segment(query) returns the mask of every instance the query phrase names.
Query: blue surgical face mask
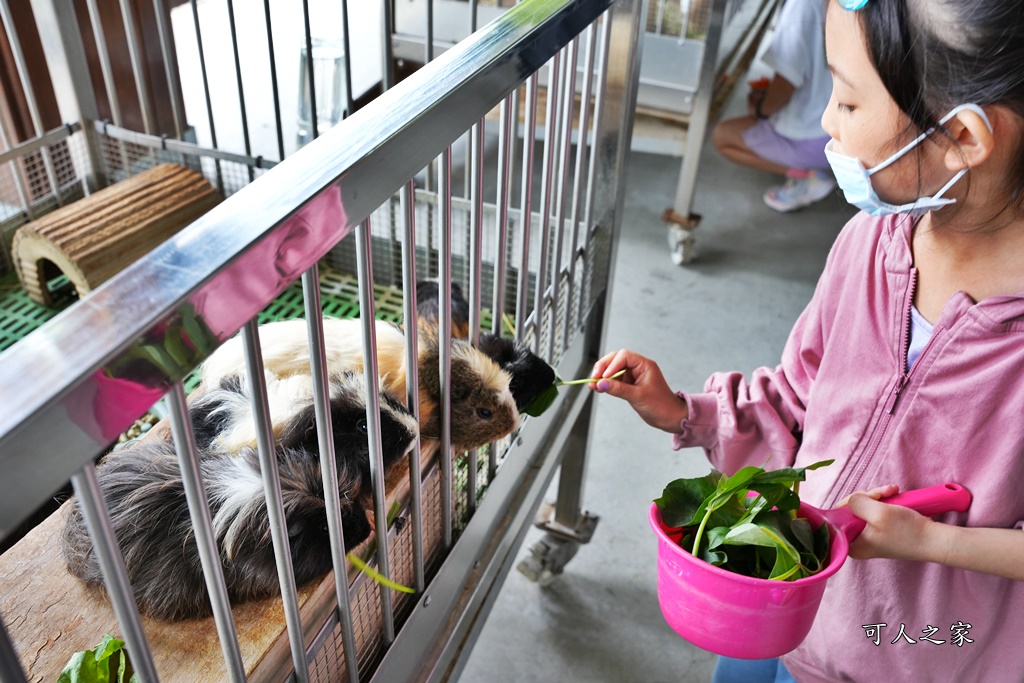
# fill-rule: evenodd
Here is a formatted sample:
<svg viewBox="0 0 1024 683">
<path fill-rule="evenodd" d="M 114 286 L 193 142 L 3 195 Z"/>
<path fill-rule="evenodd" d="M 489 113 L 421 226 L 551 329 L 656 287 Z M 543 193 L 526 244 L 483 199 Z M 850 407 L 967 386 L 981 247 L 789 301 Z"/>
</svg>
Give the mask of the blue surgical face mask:
<svg viewBox="0 0 1024 683">
<path fill-rule="evenodd" d="M 871 169 L 866 169 L 860 160 L 834 151 L 834 139 L 828 142 L 824 151 L 839 186 L 843 191 L 847 201 L 873 216 L 900 214 L 912 216 L 921 216 L 929 211 L 943 207 L 957 200 L 942 197 L 967 172 L 966 168 L 961 170 L 933 196 L 922 197 L 913 202 L 900 205 L 893 205 L 881 200 L 872 186 L 870 176 L 894 163 L 934 132 L 933 128 L 925 132 L 886 160 Z M 956 107 L 939 121 L 939 125 L 945 124 L 959 112 L 965 110 L 973 111 L 979 115 L 991 131 L 992 126 L 985 112 L 976 104 L 964 104 Z"/>
</svg>

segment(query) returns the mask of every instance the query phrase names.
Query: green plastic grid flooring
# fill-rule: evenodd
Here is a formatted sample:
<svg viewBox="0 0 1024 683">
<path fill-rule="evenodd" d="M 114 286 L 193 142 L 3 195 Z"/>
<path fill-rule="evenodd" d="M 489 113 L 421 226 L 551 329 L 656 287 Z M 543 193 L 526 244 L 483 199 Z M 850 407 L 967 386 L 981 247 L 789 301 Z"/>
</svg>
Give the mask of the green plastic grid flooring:
<svg viewBox="0 0 1024 683">
<path fill-rule="evenodd" d="M 21 287 L 16 274 L 10 273 L 0 280 L 0 354 L 57 315 L 62 309 L 45 307 L 32 301 Z M 358 283 L 354 276 L 341 273 L 321 263 L 319 270 L 323 313 L 329 317 L 352 318 L 359 316 Z M 258 324 L 304 317 L 304 307 L 301 280 L 294 283 L 258 314 Z M 401 324 L 403 320 L 403 302 L 401 289 L 392 286 L 374 285 L 375 312 L 377 318 Z M 490 312 L 484 309 L 481 313 L 481 327 L 488 330 L 491 325 Z M 186 387 L 190 391 L 193 387 L 187 380 Z"/>
</svg>

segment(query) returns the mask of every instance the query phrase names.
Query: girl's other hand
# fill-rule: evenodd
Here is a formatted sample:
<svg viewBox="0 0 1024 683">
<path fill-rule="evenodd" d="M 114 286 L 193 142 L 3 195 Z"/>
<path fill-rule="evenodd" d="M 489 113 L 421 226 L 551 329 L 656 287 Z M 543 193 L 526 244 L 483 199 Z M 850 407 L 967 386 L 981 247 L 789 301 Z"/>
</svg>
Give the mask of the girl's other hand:
<svg viewBox="0 0 1024 683">
<path fill-rule="evenodd" d="M 909 508 L 885 503 L 883 499 L 899 493 L 899 486 L 889 485 L 851 494 L 841 504 L 848 504 L 852 513 L 867 523 L 862 533 L 850 545 L 849 556 L 858 559 L 885 558 L 911 560 L 923 560 L 928 527 L 937 522 Z"/>
<path fill-rule="evenodd" d="M 596 362 L 590 377 L 601 379 L 588 385 L 590 389 L 626 400 L 642 419 L 649 425 L 670 433 L 680 433 L 680 422 L 688 416 L 687 405 L 667 384 L 659 367 L 654 361 L 630 350 L 623 349 L 608 354 Z M 625 374 L 617 379 L 607 379 L 623 370 Z"/>
</svg>

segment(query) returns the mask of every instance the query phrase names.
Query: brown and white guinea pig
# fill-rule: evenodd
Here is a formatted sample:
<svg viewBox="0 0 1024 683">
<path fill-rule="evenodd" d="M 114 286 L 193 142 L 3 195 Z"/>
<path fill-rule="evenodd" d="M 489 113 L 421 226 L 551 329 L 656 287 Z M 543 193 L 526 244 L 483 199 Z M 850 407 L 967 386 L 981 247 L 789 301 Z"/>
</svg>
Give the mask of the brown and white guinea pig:
<svg viewBox="0 0 1024 683">
<path fill-rule="evenodd" d="M 198 447 L 233 453 L 256 447 L 256 434 L 251 405 L 251 396 L 247 379 L 239 375 L 230 375 L 221 379 L 215 387 L 206 389 L 190 402 L 189 411 Z M 366 414 L 366 385 L 362 372 L 339 372 L 328 377 L 331 426 L 336 457 L 360 472 L 359 486 L 365 492 L 371 491 L 368 437 Z M 311 375 L 296 374 L 281 378 L 267 372 L 265 376 L 271 422 L 276 446 L 319 453 Z M 419 428 L 411 412 L 388 391 L 381 391 L 379 407 L 383 463 L 386 468 L 398 461 L 414 447 Z"/>
<path fill-rule="evenodd" d="M 495 362 L 464 340 L 453 338 L 451 346 L 451 446 L 457 451 L 470 450 L 504 437 L 519 427 L 519 413 L 509 387 L 511 377 Z M 309 375 L 309 353 L 306 323 L 303 319 L 270 323 L 259 327 L 260 343 L 265 369 L 282 379 L 297 375 Z M 439 341 L 435 332 L 423 328 L 418 347 L 420 434 L 424 439 L 439 439 L 441 430 L 438 409 L 441 396 L 439 365 Z M 323 323 L 328 373 L 363 370 L 362 325 L 360 319 L 340 319 L 325 317 Z M 405 337 L 400 328 L 391 323 L 378 320 L 375 325 L 379 375 L 385 390 L 404 400 L 406 395 Z M 245 369 L 241 339 L 237 337 L 229 340 L 214 352 L 200 368 L 200 376 L 204 386 L 217 386 L 223 378 L 244 373 Z"/>
<path fill-rule="evenodd" d="M 106 457 L 97 468 L 98 482 L 107 502 L 114 533 L 124 557 L 125 567 L 141 613 L 163 620 L 179 620 L 209 616 L 211 608 L 173 443 L 162 439 L 141 440 Z M 229 597 L 233 603 L 279 595 L 279 583 L 258 457 L 251 448 L 234 455 L 206 448 L 200 452 L 200 469 L 204 482 Z M 277 455 L 290 551 L 297 584 L 302 585 L 328 572 L 332 566 L 319 458 L 315 453 L 301 449 L 280 449 Z M 94 588 L 102 588 L 103 580 L 95 552 L 78 504 L 74 498 L 67 505 L 61 548 L 69 572 Z M 358 497 L 361 475 L 357 461 L 339 457 L 339 489 L 346 549 L 354 547 L 370 535 L 371 527 Z"/>
<path fill-rule="evenodd" d="M 555 372 L 546 362 L 536 355 L 523 343 L 491 333 L 480 335 L 477 348 L 493 360 L 510 375 L 510 390 L 520 411 L 527 407 L 540 393 L 552 385 L 555 380 Z M 417 281 L 417 317 L 420 330 L 426 327 L 437 329 L 440 309 L 439 297 L 441 288 L 436 280 Z M 451 309 L 452 335 L 466 339 L 469 335 L 469 316 L 470 306 L 457 282 L 451 282 Z"/>
</svg>

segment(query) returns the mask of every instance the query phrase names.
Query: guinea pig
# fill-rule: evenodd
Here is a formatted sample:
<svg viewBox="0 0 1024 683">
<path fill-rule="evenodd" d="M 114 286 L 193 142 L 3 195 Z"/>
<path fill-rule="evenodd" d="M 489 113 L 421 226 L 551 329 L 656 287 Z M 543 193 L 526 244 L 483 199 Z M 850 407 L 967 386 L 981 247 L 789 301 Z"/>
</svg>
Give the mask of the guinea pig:
<svg viewBox="0 0 1024 683">
<path fill-rule="evenodd" d="M 204 390 L 190 404 L 190 417 L 199 448 L 212 448 L 229 453 L 240 453 L 244 448 L 256 448 L 256 436 L 248 380 L 241 375 L 231 375 L 221 379 L 216 388 Z M 361 474 L 360 485 L 367 492 L 371 487 L 366 412 L 366 384 L 362 372 L 339 372 L 328 377 L 331 423 L 336 457 L 357 469 Z M 311 374 L 297 374 L 282 378 L 265 372 L 269 410 L 275 443 L 279 447 L 319 453 Z M 410 411 L 389 392 L 381 390 L 379 407 L 382 454 L 385 468 L 400 460 L 414 445 L 419 429 Z"/>
<path fill-rule="evenodd" d="M 179 620 L 209 616 L 212 611 L 198 553 L 174 446 L 169 440 L 143 440 L 107 456 L 97 468 L 98 479 L 109 509 L 112 525 L 140 612 L 163 620 Z M 229 598 L 235 603 L 278 595 L 279 583 L 258 457 L 251 448 L 236 456 L 210 449 L 200 452 L 200 464 Z M 277 457 L 291 557 L 298 586 L 327 573 L 332 567 L 319 457 L 306 450 L 280 449 Z M 104 586 L 98 561 L 79 506 L 72 500 L 68 505 L 62 537 L 62 553 L 70 574 L 97 588 Z M 361 473 L 352 463 L 340 458 L 338 479 L 346 550 L 367 539 L 372 529 L 359 499 Z"/>
<path fill-rule="evenodd" d="M 419 326 L 426 326 L 437 328 L 440 312 L 440 286 L 438 280 L 424 280 L 416 282 L 417 318 Z M 469 328 L 470 306 L 463 293 L 461 286 L 453 281 L 451 285 L 451 312 L 452 336 L 467 340 L 469 336 Z"/>
<path fill-rule="evenodd" d="M 480 335 L 477 348 L 493 360 L 510 375 L 510 389 L 518 410 L 522 411 L 543 391 L 555 382 L 555 371 L 523 343 L 492 333 Z M 417 318 L 420 329 L 427 327 L 434 329 L 438 327 L 440 286 L 436 280 L 417 281 Z M 466 340 L 469 336 L 469 302 L 464 298 L 460 284 L 451 282 L 451 310 L 452 334 Z"/>
<path fill-rule="evenodd" d="M 512 377 L 491 359 L 464 340 L 453 339 L 451 345 L 451 442 L 456 451 L 470 450 L 504 437 L 519 427 L 519 414 L 509 386 Z M 305 320 L 292 320 L 265 324 L 258 329 L 265 369 L 282 379 L 298 374 L 309 376 L 309 352 Z M 421 331 L 418 356 L 419 382 L 420 436 L 425 439 L 438 439 L 440 435 L 439 407 L 441 396 L 439 365 L 439 341 L 435 330 L 425 327 Z M 328 373 L 363 370 L 362 322 L 357 319 L 339 319 L 325 317 L 323 323 Z M 385 390 L 405 400 L 407 371 L 405 356 L 405 336 L 396 325 L 377 320 L 375 325 L 379 374 Z M 244 359 L 240 337 L 227 340 L 199 369 L 203 385 L 217 386 L 223 378 L 244 373 Z"/>
<path fill-rule="evenodd" d="M 545 361 L 535 354 L 523 343 L 494 334 L 484 334 L 479 337 L 478 349 L 492 359 L 510 375 L 510 389 L 518 410 L 522 411 L 542 392 L 553 384 L 556 378 L 555 372 Z"/>
</svg>

